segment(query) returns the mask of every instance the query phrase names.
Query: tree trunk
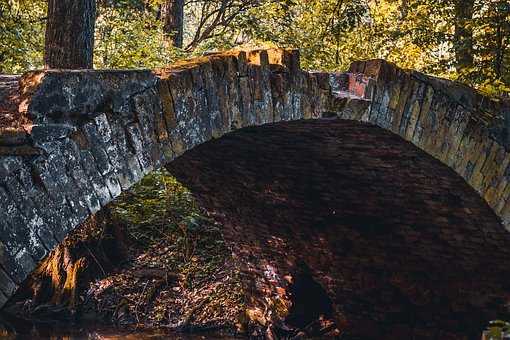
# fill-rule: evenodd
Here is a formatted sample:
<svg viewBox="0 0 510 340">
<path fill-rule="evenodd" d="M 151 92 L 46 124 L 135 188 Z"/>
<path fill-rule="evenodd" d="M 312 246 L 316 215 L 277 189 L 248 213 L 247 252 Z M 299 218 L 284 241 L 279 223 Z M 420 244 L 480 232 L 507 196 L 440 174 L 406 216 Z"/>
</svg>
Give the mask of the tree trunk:
<svg viewBox="0 0 510 340">
<path fill-rule="evenodd" d="M 408 15 L 409 7 L 408 0 L 401 0 L 400 7 L 400 18 L 401 20 L 405 20 L 406 19 Z"/>
<path fill-rule="evenodd" d="M 455 0 L 455 20 L 454 45 L 457 72 L 462 73 L 468 69 L 473 65 L 473 31 L 471 26 L 473 17 L 474 0 Z"/>
<path fill-rule="evenodd" d="M 495 48 L 494 71 L 497 78 L 503 78 L 505 56 L 507 47 L 508 37 L 510 36 L 509 31 L 510 27 L 508 19 L 507 19 L 510 12 L 508 7 L 504 7 L 501 3 L 498 2 L 492 5 L 493 18 L 492 19 L 492 26 L 495 26 Z"/>
<path fill-rule="evenodd" d="M 184 13 L 184 0 L 167 0 L 163 7 L 163 13 L 164 27 L 163 27 L 165 34 L 172 42 L 173 46 L 181 48 L 183 47 L 183 35 Z"/>
<path fill-rule="evenodd" d="M 45 53 L 44 60 L 46 68 L 79 69 L 89 69 L 93 67 L 94 32 L 96 8 L 95 0 L 48 0 L 48 20 L 46 29 L 45 44 Z"/>
</svg>

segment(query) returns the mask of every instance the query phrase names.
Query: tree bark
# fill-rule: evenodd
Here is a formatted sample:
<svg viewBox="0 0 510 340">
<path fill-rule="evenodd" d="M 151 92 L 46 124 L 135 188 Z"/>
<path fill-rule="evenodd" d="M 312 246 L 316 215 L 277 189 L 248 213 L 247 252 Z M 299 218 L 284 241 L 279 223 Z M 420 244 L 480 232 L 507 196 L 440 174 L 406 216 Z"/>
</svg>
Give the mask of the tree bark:
<svg viewBox="0 0 510 340">
<path fill-rule="evenodd" d="M 165 35 L 172 41 L 174 47 L 183 48 L 183 39 L 184 11 L 184 0 L 167 0 L 163 7 L 163 17 L 164 25 L 163 27 Z"/>
<path fill-rule="evenodd" d="M 493 6 L 492 10 L 494 14 L 492 20 L 492 25 L 495 26 L 495 53 L 494 66 L 493 68 L 497 78 L 503 77 L 504 69 L 504 62 L 506 51 L 508 47 L 508 37 L 510 36 L 509 32 L 510 26 L 507 18 L 509 13 L 508 7 L 503 7 L 498 3 L 491 5 Z"/>
<path fill-rule="evenodd" d="M 93 67 L 94 30 L 95 23 L 96 5 L 95 0 L 48 0 L 48 20 L 46 29 L 45 44 L 45 57 L 44 55 L 45 68 L 78 69 L 89 69 Z"/>
<path fill-rule="evenodd" d="M 473 18 L 474 4 L 474 0 L 455 0 L 455 22 L 454 43 L 456 66 L 457 72 L 461 73 L 461 74 L 472 66 L 474 61 L 473 54 L 473 31 L 471 26 L 471 22 Z"/>
</svg>

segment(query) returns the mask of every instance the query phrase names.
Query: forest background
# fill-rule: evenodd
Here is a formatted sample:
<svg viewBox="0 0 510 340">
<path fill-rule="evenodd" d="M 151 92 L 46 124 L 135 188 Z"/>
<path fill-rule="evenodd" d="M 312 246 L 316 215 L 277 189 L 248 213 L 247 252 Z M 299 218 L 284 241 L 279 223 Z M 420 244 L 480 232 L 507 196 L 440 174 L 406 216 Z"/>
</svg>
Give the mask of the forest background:
<svg viewBox="0 0 510 340">
<path fill-rule="evenodd" d="M 167 65 L 179 59 L 202 54 L 206 51 L 227 49 L 238 46 L 267 47 L 272 46 L 301 48 L 302 66 L 306 70 L 344 71 L 353 60 L 384 58 L 404 68 L 410 68 L 434 75 L 460 81 L 494 97 L 510 98 L 510 1 L 505 0 L 223 0 L 97 0 L 94 57 L 94 68 L 152 68 Z M 0 0 L 0 73 L 18 73 L 43 67 L 44 44 L 47 4 L 45 0 Z M 181 18 L 174 17 L 180 12 Z"/>
</svg>

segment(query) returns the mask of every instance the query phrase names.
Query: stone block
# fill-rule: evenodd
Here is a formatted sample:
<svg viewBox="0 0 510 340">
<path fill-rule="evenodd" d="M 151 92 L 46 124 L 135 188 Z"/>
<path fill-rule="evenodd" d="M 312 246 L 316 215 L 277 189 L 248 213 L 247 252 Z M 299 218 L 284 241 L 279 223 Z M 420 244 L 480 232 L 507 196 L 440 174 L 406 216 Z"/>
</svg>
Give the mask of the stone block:
<svg viewBox="0 0 510 340">
<path fill-rule="evenodd" d="M 24 145 L 29 143 L 28 135 L 24 130 L 14 129 L 0 129 L 0 146 L 17 146 Z"/>
<path fill-rule="evenodd" d="M 43 143 L 60 139 L 66 138 L 76 131 L 76 127 L 71 125 L 65 124 L 46 124 L 42 125 L 34 125 L 31 130 L 30 137 L 33 142 L 35 146 L 41 145 Z"/>
</svg>

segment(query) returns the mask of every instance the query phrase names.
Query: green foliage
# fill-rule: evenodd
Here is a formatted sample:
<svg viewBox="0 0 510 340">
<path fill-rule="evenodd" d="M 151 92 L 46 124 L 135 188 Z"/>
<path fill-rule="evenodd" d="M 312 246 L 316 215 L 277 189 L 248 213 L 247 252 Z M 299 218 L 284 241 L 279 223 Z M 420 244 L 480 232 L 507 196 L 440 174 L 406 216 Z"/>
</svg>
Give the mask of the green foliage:
<svg viewBox="0 0 510 340">
<path fill-rule="evenodd" d="M 193 198 L 187 189 L 177 182 L 175 178 L 169 176 L 164 172 L 156 171 L 147 176 L 131 190 L 123 195 L 112 207 L 112 211 L 116 219 L 127 226 L 129 234 L 139 243 L 143 245 L 152 244 L 169 233 L 180 228 L 179 223 L 183 223 L 187 219 L 198 216 L 198 209 Z"/>
<path fill-rule="evenodd" d="M 217 225 L 203 214 L 190 192 L 166 171 L 154 171 L 128 191 L 123 194 L 110 206 L 113 220 L 125 226 L 130 239 L 135 242 L 140 250 L 157 249 L 162 244 L 172 244 L 172 250 L 167 253 L 166 260 L 172 269 L 180 271 L 187 279 L 187 285 L 191 286 L 195 280 L 206 278 L 220 267 L 229 253 L 220 230 Z M 155 262 L 162 261 L 162 257 L 153 259 Z"/>
<path fill-rule="evenodd" d="M 510 94 L 510 3 L 506 0 L 486 0 L 476 2 L 475 7 L 476 11 L 476 15 L 473 21 L 473 26 L 477 28 L 474 33 L 476 45 L 475 46 L 475 63 L 469 73 L 467 78 L 473 83 L 479 85 L 481 89 L 490 94 L 495 95 L 505 93 Z"/>
<path fill-rule="evenodd" d="M 156 8 L 149 6 L 145 8 L 135 1 L 123 1 L 111 6 L 99 6 L 96 24 L 96 35 L 94 64 L 96 68 L 154 68 L 170 64 L 170 63 L 183 55 L 179 51 L 168 44 L 162 32 L 162 22 L 155 17 Z"/>
<path fill-rule="evenodd" d="M 510 335 L 510 323 L 505 321 L 497 320 L 495 321 L 491 321 L 488 328 L 487 329 L 484 333 L 483 336 L 483 340 L 502 340 L 508 338 Z"/>
<path fill-rule="evenodd" d="M 250 10 L 246 15 L 239 18 L 238 24 L 244 35 L 253 39 L 258 43 L 265 43 L 269 42 L 275 45 L 285 47 L 299 47 L 302 51 L 303 68 L 326 70 L 345 69 L 347 61 L 341 51 L 347 35 L 352 34 L 354 30 L 368 20 L 368 6 L 361 0 L 338 1 L 328 0 L 313 0 L 311 1 L 294 1 L 268 2 L 262 6 Z"/>
<path fill-rule="evenodd" d="M 46 10 L 46 2 L 42 0 L 0 0 L 0 73 L 20 73 L 26 70 L 40 68 L 42 67 L 44 39 L 44 33 Z"/>
</svg>

